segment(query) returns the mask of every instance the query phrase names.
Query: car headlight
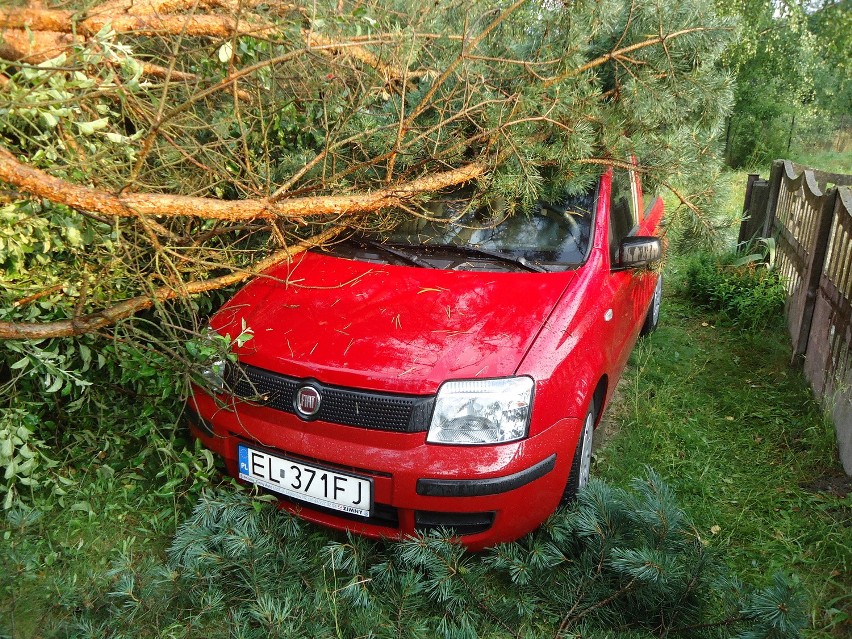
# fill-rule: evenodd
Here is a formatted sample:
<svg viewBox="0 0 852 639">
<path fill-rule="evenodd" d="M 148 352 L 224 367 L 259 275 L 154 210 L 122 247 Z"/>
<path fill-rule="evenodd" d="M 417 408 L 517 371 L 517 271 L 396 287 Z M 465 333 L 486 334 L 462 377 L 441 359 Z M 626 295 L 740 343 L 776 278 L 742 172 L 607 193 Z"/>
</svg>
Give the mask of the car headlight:
<svg viewBox="0 0 852 639">
<path fill-rule="evenodd" d="M 503 443 L 518 440 L 527 436 L 531 411 L 534 382 L 528 376 L 498 379 L 446 381 L 439 390 L 427 439 L 431 443 L 470 445 Z"/>
</svg>

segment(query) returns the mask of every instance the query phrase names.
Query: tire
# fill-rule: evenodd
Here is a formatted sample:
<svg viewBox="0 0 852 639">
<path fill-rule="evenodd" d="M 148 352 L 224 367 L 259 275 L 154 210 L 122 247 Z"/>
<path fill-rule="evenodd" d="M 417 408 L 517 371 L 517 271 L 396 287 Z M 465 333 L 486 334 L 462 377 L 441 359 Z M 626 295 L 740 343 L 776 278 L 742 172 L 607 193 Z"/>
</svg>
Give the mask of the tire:
<svg viewBox="0 0 852 639">
<path fill-rule="evenodd" d="M 575 451 L 569 476 L 560 504 L 567 505 L 575 500 L 578 492 L 585 487 L 589 480 L 591 463 L 594 426 L 596 415 L 596 408 L 593 401 L 584 420 L 583 427 Z"/>
<path fill-rule="evenodd" d="M 663 277 L 661 273 L 658 277 L 653 296 L 639 336 L 644 336 L 648 335 L 656 330 L 658 325 L 662 298 Z"/>
</svg>

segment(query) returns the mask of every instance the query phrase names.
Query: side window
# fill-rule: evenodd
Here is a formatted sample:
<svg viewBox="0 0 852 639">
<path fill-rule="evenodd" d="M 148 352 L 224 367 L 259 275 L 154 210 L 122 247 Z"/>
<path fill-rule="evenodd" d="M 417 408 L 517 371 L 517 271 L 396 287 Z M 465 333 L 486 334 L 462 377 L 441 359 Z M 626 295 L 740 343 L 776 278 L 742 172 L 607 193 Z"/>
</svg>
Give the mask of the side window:
<svg viewBox="0 0 852 639">
<path fill-rule="evenodd" d="M 631 172 L 616 168 L 613 172 L 609 232 L 609 245 L 611 259 L 617 260 L 619 244 L 638 224 L 636 201 L 632 185 L 632 177 Z"/>
</svg>

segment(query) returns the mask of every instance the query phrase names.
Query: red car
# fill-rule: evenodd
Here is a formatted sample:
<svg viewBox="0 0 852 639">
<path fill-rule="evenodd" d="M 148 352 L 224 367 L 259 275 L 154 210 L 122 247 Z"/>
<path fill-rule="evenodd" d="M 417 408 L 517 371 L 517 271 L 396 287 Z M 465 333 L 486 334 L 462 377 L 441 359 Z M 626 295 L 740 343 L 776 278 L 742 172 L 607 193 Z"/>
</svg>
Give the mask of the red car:
<svg viewBox="0 0 852 639">
<path fill-rule="evenodd" d="M 284 508 L 314 522 L 375 537 L 398 538 L 433 529 L 448 530 L 473 550 L 515 539 L 534 529 L 589 480 L 592 435 L 639 334 L 654 330 L 659 316 L 662 279 L 647 266 L 661 258 L 661 240 L 655 236 L 664 210 L 659 198 L 645 208 L 638 179 L 632 171 L 610 168 L 584 193 L 508 215 L 506 202 L 473 203 L 461 193 L 435 197 L 427 211 L 387 233 L 349 238 L 328 249 L 310 251 L 252 281 L 212 318 L 211 329 L 229 338 L 235 357 L 224 373 L 221 360 L 205 370 L 206 387 L 196 386 L 189 404 L 192 433 L 225 460 L 230 474 L 277 494 Z"/>
</svg>

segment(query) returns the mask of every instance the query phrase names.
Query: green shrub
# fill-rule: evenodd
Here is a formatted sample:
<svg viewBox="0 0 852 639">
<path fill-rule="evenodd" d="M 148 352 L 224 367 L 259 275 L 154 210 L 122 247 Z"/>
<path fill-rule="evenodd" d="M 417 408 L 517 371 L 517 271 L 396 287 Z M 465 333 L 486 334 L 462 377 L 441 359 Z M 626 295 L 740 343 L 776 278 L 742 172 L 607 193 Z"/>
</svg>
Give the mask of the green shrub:
<svg viewBox="0 0 852 639">
<path fill-rule="evenodd" d="M 39 427 L 38 417 L 21 408 L 0 408 L 0 469 L 4 469 L 0 483 L 0 495 L 3 509 L 10 508 L 20 487 L 38 487 L 43 480 L 46 470 L 59 464 L 48 457 L 51 452 L 44 442 L 33 436 Z"/>
<path fill-rule="evenodd" d="M 689 261 L 685 279 L 686 291 L 690 298 L 701 306 L 719 312 L 724 320 L 745 329 L 762 329 L 782 321 L 786 297 L 786 287 L 779 273 L 762 261 L 755 260 L 753 255 L 743 256 L 737 253 L 729 253 L 721 256 L 701 252 Z"/>
</svg>

